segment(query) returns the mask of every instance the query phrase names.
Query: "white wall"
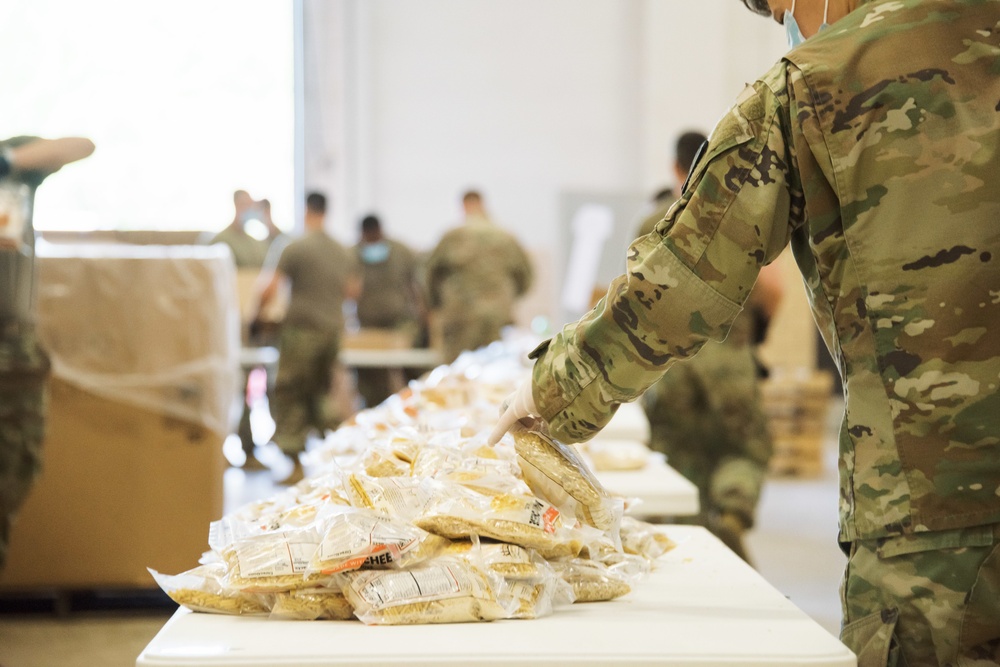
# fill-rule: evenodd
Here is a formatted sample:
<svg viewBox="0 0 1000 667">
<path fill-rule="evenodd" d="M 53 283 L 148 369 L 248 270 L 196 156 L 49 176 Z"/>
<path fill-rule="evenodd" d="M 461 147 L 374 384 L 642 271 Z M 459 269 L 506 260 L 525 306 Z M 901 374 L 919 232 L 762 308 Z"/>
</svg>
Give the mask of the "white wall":
<svg viewBox="0 0 1000 667">
<path fill-rule="evenodd" d="M 643 144 L 641 186 L 648 191 L 671 182 L 670 169 L 673 159 L 673 146 L 678 134 L 688 129 L 699 130 L 708 134 L 746 85 L 765 73 L 787 49 L 783 30 L 776 23 L 751 13 L 737 0 L 716 0 L 697 2 L 681 2 L 674 0 L 644 0 L 644 18 L 642 29 L 644 74 L 641 80 Z"/>
<path fill-rule="evenodd" d="M 430 248 L 458 216 L 458 194 L 469 185 L 482 188 L 496 217 L 531 245 L 544 249 L 556 244 L 557 197 L 562 190 L 650 191 L 667 180 L 674 136 L 688 127 L 710 129 L 746 83 L 764 71 L 784 51 L 781 28 L 746 11 L 737 0 L 693 3 L 657 0 L 305 0 L 307 80 L 306 187 L 319 187 L 335 194 L 336 230 L 351 239 L 358 216 L 370 210 L 379 212 L 392 232 L 420 248 Z"/>
<path fill-rule="evenodd" d="M 306 187 L 323 189 L 334 196 L 334 232 L 353 243 L 358 218 L 371 210 L 381 215 L 390 233 L 421 249 L 430 249 L 459 216 L 459 194 L 467 187 L 481 188 L 496 219 L 542 256 L 557 257 L 564 242 L 557 230 L 561 192 L 640 193 L 644 196 L 671 182 L 670 166 L 676 134 L 690 128 L 709 132 L 746 84 L 768 69 L 785 49 L 781 27 L 746 10 L 738 0 L 686 3 L 673 0 L 305 0 L 306 107 L 305 140 Z"/>
</svg>

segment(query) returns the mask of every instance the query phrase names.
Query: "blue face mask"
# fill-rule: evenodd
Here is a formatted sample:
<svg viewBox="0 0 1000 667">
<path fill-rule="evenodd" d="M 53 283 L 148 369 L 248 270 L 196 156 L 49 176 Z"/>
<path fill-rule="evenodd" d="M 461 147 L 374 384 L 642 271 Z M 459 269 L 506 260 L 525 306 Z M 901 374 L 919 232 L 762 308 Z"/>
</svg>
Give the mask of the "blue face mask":
<svg viewBox="0 0 1000 667">
<path fill-rule="evenodd" d="M 390 248 L 388 244 L 384 242 L 375 242 L 377 243 L 366 244 L 361 247 L 360 253 L 362 261 L 367 264 L 378 264 L 386 261 L 390 252 Z"/>
<path fill-rule="evenodd" d="M 794 48 L 806 41 L 797 22 L 794 17 L 795 4 L 795 0 L 793 0 L 792 6 L 790 10 L 786 10 L 783 21 L 786 31 L 789 47 Z M 817 32 L 821 32 L 829 26 L 827 22 L 828 18 L 829 0 L 826 0 L 824 14 L 824 20 Z"/>
</svg>

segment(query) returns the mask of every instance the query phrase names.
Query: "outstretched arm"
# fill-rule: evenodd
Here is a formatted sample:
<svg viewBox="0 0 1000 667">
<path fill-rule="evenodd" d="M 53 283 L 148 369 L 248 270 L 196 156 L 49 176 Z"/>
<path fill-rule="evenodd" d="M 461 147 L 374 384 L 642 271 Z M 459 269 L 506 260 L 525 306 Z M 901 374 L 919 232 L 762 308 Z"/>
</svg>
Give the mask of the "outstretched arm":
<svg viewBox="0 0 1000 667">
<path fill-rule="evenodd" d="M 19 171 L 40 171 L 50 173 L 57 171 L 65 165 L 85 158 L 91 155 L 95 149 L 95 145 L 90 139 L 79 137 L 68 137 L 56 139 L 37 139 L 13 148 L 8 152 L 12 170 Z"/>
</svg>

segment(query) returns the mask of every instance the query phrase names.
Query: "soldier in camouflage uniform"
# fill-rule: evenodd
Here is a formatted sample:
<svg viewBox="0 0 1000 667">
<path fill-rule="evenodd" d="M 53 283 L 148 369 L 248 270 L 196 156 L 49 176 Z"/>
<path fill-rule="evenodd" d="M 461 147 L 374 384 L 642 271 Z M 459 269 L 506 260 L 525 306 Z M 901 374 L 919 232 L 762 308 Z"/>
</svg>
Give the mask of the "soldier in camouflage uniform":
<svg viewBox="0 0 1000 667">
<path fill-rule="evenodd" d="M 691 357 L 708 339 L 723 339 L 761 269 L 790 242 L 811 298 L 814 315 L 845 380 L 846 410 L 840 433 L 840 541 L 850 556 L 843 584 L 844 622 L 841 637 L 865 665 L 985 665 L 1000 662 L 1000 339 L 1000 112 L 1000 3 L 995 0 L 831 0 L 825 22 L 822 0 L 798 0 L 795 13 L 787 0 L 744 0 L 750 6 L 787 23 L 793 14 L 807 39 L 744 92 L 713 132 L 708 148 L 671 214 L 628 252 L 628 269 L 593 311 L 537 349 L 532 388 L 518 390 L 496 432 L 528 413 L 543 416 L 556 438 L 579 442 L 604 427 L 619 403 L 634 399 L 675 361 Z"/>
<path fill-rule="evenodd" d="M 430 304 L 440 329 L 445 363 L 453 362 L 462 351 L 476 349 L 499 339 L 503 327 L 513 323 L 513 309 L 516 299 L 524 295 L 530 287 L 533 273 L 529 258 L 514 236 L 495 225 L 487 216 L 479 193 L 470 191 L 462 197 L 466 215 L 465 224 L 447 233 L 428 259 L 427 278 Z"/>
<path fill-rule="evenodd" d="M 645 392 L 642 401 L 650 426 L 650 447 L 666 455 L 671 466 L 696 485 L 699 491 L 700 511 L 697 516 L 677 520 L 706 526 L 741 558 L 749 561 L 743 538 L 746 531 L 754 525 L 756 508 L 773 449 L 761 403 L 758 382 L 758 366 L 753 349 L 752 316 L 765 310 L 772 315 L 781 297 L 780 281 L 760 279 L 750 298 L 752 312 L 738 317 L 724 343 L 710 343 L 688 363 L 673 369 Z M 707 137 L 697 132 L 685 132 L 676 143 L 675 177 L 680 184 L 686 180 L 697 154 Z M 642 222 L 639 237 L 649 234 L 666 215 L 675 198 L 662 191 L 655 199 L 656 210 Z M 777 269 L 772 265 L 763 271 Z"/>
<path fill-rule="evenodd" d="M 261 310 L 272 299 L 283 282 L 290 284 L 291 292 L 287 313 L 280 333 L 279 359 L 272 410 L 275 421 L 275 431 L 272 439 L 293 462 L 293 472 L 281 483 L 294 485 L 305 476 L 299 456 L 305 450 L 307 437 L 315 430 L 321 435 L 337 427 L 338 419 L 327 408 L 344 325 L 342 307 L 345 299 L 356 299 L 360 291 L 360 279 L 353 254 L 325 232 L 326 197 L 318 193 L 310 193 L 306 199 L 305 235 L 289 243 L 282 252 L 273 275 L 261 295 Z"/>
<path fill-rule="evenodd" d="M 238 269 L 260 269 L 264 265 L 270 241 L 255 239 L 245 231 L 245 225 L 248 220 L 264 216 L 252 196 L 244 190 L 236 190 L 233 195 L 234 207 L 234 217 L 231 223 L 211 239 L 210 244 L 223 244 L 228 245 L 233 255 L 235 264 Z"/>
<path fill-rule="evenodd" d="M 41 468 L 41 449 L 44 431 L 49 360 L 39 344 L 34 327 L 34 235 L 32 216 L 35 191 L 45 178 L 67 163 L 87 157 L 95 149 L 89 140 L 80 138 L 45 140 L 32 137 L 19 137 L 0 142 L 0 569 L 4 565 L 15 515 Z"/>
<path fill-rule="evenodd" d="M 378 217 L 370 215 L 361 221 L 361 241 L 355 248 L 356 260 L 362 273 L 363 289 L 357 300 L 357 316 L 359 325 L 364 328 L 391 329 L 401 332 L 415 344 L 420 330 L 421 291 L 417 281 L 417 262 L 413 253 L 404 243 L 385 237 Z M 393 387 L 391 368 L 358 368 L 356 372 L 358 390 L 368 407 L 378 405 L 399 387 Z"/>
</svg>

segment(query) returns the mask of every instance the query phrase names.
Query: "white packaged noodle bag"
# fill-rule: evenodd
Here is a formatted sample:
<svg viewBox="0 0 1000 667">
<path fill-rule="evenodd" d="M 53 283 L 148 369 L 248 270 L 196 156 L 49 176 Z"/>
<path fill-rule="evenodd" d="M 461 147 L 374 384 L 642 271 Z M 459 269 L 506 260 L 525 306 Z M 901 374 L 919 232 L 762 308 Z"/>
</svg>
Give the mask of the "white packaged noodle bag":
<svg viewBox="0 0 1000 667">
<path fill-rule="evenodd" d="M 613 569 L 599 562 L 578 558 L 552 561 L 551 565 L 564 581 L 573 588 L 575 602 L 594 602 L 611 600 L 627 594 L 632 591 L 632 585 L 637 579 L 634 573 Z"/>
<path fill-rule="evenodd" d="M 562 579 L 548 563 L 543 561 L 536 576 L 529 579 L 506 579 L 508 586 L 505 592 L 511 597 L 516 606 L 511 613 L 511 618 L 522 619 L 536 619 L 552 614 L 557 607 L 569 605 L 575 602 L 575 594 L 572 586 Z"/>
<path fill-rule="evenodd" d="M 271 532 L 239 540 L 233 543 L 227 551 L 222 554 L 227 566 L 226 585 L 234 589 L 260 593 L 272 593 L 310 587 L 320 585 L 330 578 L 320 573 L 307 572 L 320 540 L 315 528 L 290 531 Z"/>
<path fill-rule="evenodd" d="M 537 497 L 501 493 L 486 495 L 459 484 L 426 479 L 424 483 L 435 498 L 424 515 L 414 520 L 414 524 L 432 533 L 451 539 L 464 539 L 477 536 L 535 549 L 545 557 L 578 555 L 584 545 L 578 533 L 566 527 L 558 509 Z"/>
<path fill-rule="evenodd" d="M 500 594 L 510 598 L 511 618 L 526 619 L 538 618 L 551 614 L 556 606 L 572 604 L 574 600 L 572 587 L 559 576 L 548 562 L 535 551 L 513 544 L 483 541 L 473 536 L 471 541 L 454 542 L 444 551 L 447 555 L 463 558 L 504 578 L 507 585 Z"/>
<path fill-rule="evenodd" d="M 444 550 L 443 554 L 463 558 L 471 558 L 493 572 L 508 579 L 531 579 L 540 575 L 539 563 L 545 562 L 534 550 L 510 543 L 482 541 L 476 535 L 469 540 L 454 541 Z"/>
<path fill-rule="evenodd" d="M 398 571 L 362 571 L 349 573 L 343 590 L 347 599 L 354 607 L 356 616 L 366 624 L 377 625 L 396 625 L 490 621 L 509 617 L 516 610 L 514 597 L 501 591 L 505 585 L 502 578 L 492 575 L 465 559 L 449 558 L 438 558 L 421 566 Z"/>
<path fill-rule="evenodd" d="M 574 448 L 563 444 L 540 432 L 516 429 L 511 432 L 524 480 L 535 494 L 574 516 L 582 522 L 601 530 L 610 531 L 616 536 L 624 509 L 624 501 L 609 494 L 589 469 Z"/>
<path fill-rule="evenodd" d="M 346 599 L 339 585 L 332 587 L 321 587 L 302 589 L 279 593 L 275 594 L 270 617 L 278 619 L 299 620 L 355 620 L 353 605 Z"/>
<path fill-rule="evenodd" d="M 263 615 L 269 612 L 269 597 L 227 588 L 224 583 L 226 571 L 225 565 L 220 562 L 210 564 L 202 565 L 177 575 L 166 575 L 151 569 L 148 570 L 162 590 L 175 602 L 193 611 L 235 615 Z"/>
<path fill-rule="evenodd" d="M 429 557 L 429 551 L 418 549 L 422 542 L 432 537 L 426 532 L 408 523 L 382 515 L 367 509 L 348 507 L 332 511 L 321 520 L 322 535 L 306 570 L 309 574 L 317 573 L 327 575 L 366 567 L 375 568 L 397 568 Z"/>
<path fill-rule="evenodd" d="M 649 561 L 653 561 L 674 548 L 676 544 L 664 532 L 653 525 L 627 516 L 622 519 L 620 532 L 622 546 L 625 553 L 639 555 Z"/>
<path fill-rule="evenodd" d="M 411 477 L 371 477 L 361 474 L 349 474 L 345 480 L 344 489 L 352 506 L 371 510 L 383 515 L 409 521 L 425 512 L 432 499 L 431 494 L 422 486 L 422 480 Z"/>
</svg>

